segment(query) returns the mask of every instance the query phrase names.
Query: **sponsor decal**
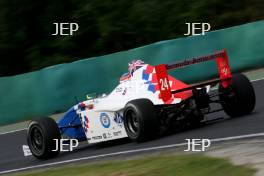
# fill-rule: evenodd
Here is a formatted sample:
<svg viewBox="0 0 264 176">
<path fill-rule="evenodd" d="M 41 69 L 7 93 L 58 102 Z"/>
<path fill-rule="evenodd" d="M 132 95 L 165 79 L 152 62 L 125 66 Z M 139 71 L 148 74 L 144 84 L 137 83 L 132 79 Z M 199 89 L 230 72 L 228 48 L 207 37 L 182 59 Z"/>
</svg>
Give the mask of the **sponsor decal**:
<svg viewBox="0 0 264 176">
<path fill-rule="evenodd" d="M 100 116 L 100 121 L 103 127 L 105 128 L 109 128 L 110 126 L 110 120 L 109 116 L 105 113 L 101 113 Z"/>
<path fill-rule="evenodd" d="M 112 138 L 112 137 L 111 133 L 107 132 L 109 133 L 103 133 L 103 137 L 104 139 L 111 138 Z"/>
<path fill-rule="evenodd" d="M 122 95 L 126 95 L 127 91 L 127 88 L 125 88 L 122 93 Z"/>
<path fill-rule="evenodd" d="M 114 117 L 114 121 L 120 126 L 123 126 L 123 118 L 121 114 L 119 113 L 115 113 Z"/>
<path fill-rule="evenodd" d="M 118 87 L 114 90 L 116 90 L 116 93 L 124 91 L 123 90 L 123 88 L 122 87 Z"/>
<path fill-rule="evenodd" d="M 113 132 L 113 135 L 115 136 L 119 136 L 123 133 L 120 131 L 116 131 L 118 132 Z"/>
<path fill-rule="evenodd" d="M 87 134 L 87 132 L 89 128 L 89 123 L 88 114 L 88 110 L 86 114 L 84 114 L 83 123 L 84 130 Z"/>
<path fill-rule="evenodd" d="M 101 136 L 93 136 L 92 139 L 97 140 L 104 138 Z"/>
<path fill-rule="evenodd" d="M 103 133 L 103 138 L 106 139 L 107 137 L 106 133 Z"/>
</svg>

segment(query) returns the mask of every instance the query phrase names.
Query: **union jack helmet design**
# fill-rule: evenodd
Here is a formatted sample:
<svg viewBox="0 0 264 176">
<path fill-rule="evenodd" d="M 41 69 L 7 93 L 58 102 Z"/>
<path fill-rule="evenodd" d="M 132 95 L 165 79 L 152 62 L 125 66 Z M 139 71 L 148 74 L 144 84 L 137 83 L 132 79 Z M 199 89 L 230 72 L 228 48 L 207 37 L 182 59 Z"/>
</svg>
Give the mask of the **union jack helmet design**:
<svg viewBox="0 0 264 176">
<path fill-rule="evenodd" d="M 132 60 L 128 65 L 128 70 L 131 75 L 133 75 L 134 71 L 135 71 L 145 65 L 144 61 L 143 61 L 139 59 L 137 60 Z"/>
</svg>

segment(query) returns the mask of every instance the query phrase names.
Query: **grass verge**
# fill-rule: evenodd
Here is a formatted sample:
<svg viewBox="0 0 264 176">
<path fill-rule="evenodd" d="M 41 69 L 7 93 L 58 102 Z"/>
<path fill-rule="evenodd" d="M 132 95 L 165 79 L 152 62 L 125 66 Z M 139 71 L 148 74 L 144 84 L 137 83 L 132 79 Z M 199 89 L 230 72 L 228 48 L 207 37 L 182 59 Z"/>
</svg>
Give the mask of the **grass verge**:
<svg viewBox="0 0 264 176">
<path fill-rule="evenodd" d="M 56 168 L 34 171 L 18 174 L 15 176 L 213 176 L 253 176 L 256 170 L 246 166 L 235 166 L 225 159 L 213 158 L 205 156 L 193 154 L 187 155 L 177 155 L 173 154 L 169 155 L 168 154 L 162 155 L 148 156 L 143 158 L 139 158 L 130 160 L 114 161 L 109 161 L 91 164 L 76 164 L 68 166 L 64 166 Z"/>
</svg>

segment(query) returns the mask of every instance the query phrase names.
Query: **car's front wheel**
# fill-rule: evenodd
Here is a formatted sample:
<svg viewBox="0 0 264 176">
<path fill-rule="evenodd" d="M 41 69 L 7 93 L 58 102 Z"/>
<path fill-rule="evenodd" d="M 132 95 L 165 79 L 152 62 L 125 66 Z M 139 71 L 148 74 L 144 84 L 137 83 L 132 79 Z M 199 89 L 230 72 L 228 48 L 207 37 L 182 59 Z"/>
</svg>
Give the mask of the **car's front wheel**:
<svg viewBox="0 0 264 176">
<path fill-rule="evenodd" d="M 56 142 L 54 139 L 60 140 L 61 138 L 60 130 L 59 129 L 56 122 L 53 119 L 49 118 L 41 118 L 31 122 L 29 125 L 27 133 L 27 139 L 28 145 L 31 151 L 32 155 L 39 159 L 48 159 L 54 157 L 58 155 L 60 151 L 58 145 L 57 147 Z M 54 151 L 52 151 L 56 149 L 56 148 L 59 150 Z"/>
</svg>

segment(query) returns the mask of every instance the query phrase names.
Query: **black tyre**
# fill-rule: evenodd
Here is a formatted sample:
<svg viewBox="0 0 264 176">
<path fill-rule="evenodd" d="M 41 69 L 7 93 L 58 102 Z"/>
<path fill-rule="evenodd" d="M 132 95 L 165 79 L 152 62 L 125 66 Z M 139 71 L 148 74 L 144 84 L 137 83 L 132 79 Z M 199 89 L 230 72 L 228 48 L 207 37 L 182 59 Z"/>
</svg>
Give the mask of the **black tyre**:
<svg viewBox="0 0 264 176">
<path fill-rule="evenodd" d="M 241 74 L 234 74 L 231 83 L 227 88 L 223 88 L 223 87 L 220 83 L 219 88 L 219 97 L 223 108 L 226 113 L 231 117 L 236 117 L 246 115 L 250 113 L 254 110 L 256 101 L 254 89 L 251 83 L 247 77 L 245 75 Z"/>
<path fill-rule="evenodd" d="M 27 139 L 28 145 L 33 155 L 34 156 L 39 159 L 47 159 L 52 158 L 58 155 L 60 151 L 59 150 L 55 151 L 51 151 L 56 149 L 56 141 L 53 139 L 57 139 L 60 140 L 61 138 L 60 130 L 59 129 L 56 122 L 53 119 L 49 118 L 41 118 L 31 122 L 29 125 L 27 133 Z"/>
<path fill-rule="evenodd" d="M 142 142 L 155 138 L 158 131 L 158 119 L 156 114 L 155 107 L 151 101 L 147 99 L 136 99 L 138 100 L 133 100 L 127 103 L 124 110 L 124 125 L 129 138 L 134 141 L 141 142 Z"/>
</svg>

